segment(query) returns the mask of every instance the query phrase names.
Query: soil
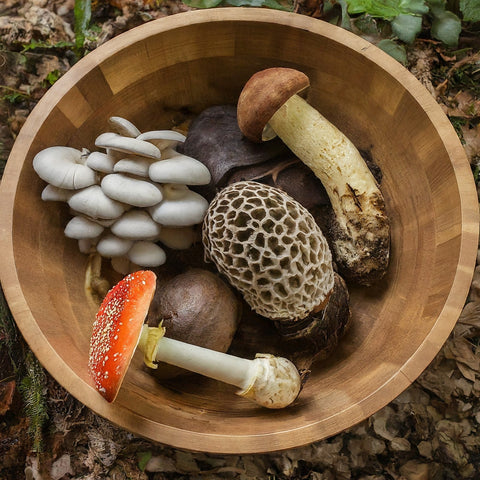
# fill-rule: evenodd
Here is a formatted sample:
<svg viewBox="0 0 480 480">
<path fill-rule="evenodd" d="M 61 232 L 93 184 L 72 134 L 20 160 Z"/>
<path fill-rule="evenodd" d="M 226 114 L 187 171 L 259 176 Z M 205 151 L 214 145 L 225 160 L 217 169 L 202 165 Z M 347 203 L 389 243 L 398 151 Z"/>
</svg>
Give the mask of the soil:
<svg viewBox="0 0 480 480">
<path fill-rule="evenodd" d="M 294 479 L 323 480 L 346 479 L 379 480 L 480 479 L 480 266 L 477 267 L 466 305 L 452 334 L 433 362 L 409 388 L 387 406 L 363 422 L 329 439 L 286 452 L 256 455 L 215 455 L 187 452 L 144 440 L 117 428 L 78 402 L 41 368 L 20 337 L 2 296 L 0 319 L 0 479 L 208 479 Z M 0 6 L 0 174 L 3 170 L 18 132 L 35 105 L 53 83 L 78 60 L 79 50 L 74 48 L 74 0 L 3 0 Z M 480 167 L 480 38 L 477 32 L 464 29 L 458 47 L 449 49 L 425 35 L 408 48 L 408 68 L 425 86 L 447 114 L 461 139 L 476 177 Z M 92 29 L 88 32 L 82 53 L 87 53 L 114 36 L 153 19 L 186 11 L 191 8 L 177 1 L 135 0 L 92 0 Z M 322 17 L 321 2 L 309 0 L 296 3 L 297 14 Z"/>
</svg>

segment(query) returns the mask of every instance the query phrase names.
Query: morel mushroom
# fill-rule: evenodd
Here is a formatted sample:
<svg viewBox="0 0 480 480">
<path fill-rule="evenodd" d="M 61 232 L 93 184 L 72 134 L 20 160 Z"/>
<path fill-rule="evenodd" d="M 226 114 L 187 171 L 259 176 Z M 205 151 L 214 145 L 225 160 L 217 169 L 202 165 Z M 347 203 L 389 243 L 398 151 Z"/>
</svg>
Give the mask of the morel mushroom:
<svg viewBox="0 0 480 480">
<path fill-rule="evenodd" d="M 320 350 L 333 349 L 349 323 L 348 293 L 343 281 L 337 281 L 333 270 L 331 253 L 325 237 L 312 216 L 303 206 L 279 189 L 254 182 L 238 182 L 223 189 L 211 203 L 204 220 L 202 235 L 206 258 L 214 263 L 221 274 L 225 275 L 229 282 L 241 292 L 245 300 L 255 312 L 274 321 L 281 332 L 294 339 L 300 331 L 304 341 L 317 346 L 313 356 Z M 339 307 L 331 320 L 325 320 L 326 308 L 332 295 Z M 325 325 L 331 321 L 336 322 L 337 327 L 329 328 L 336 334 L 324 339 Z"/>
<path fill-rule="evenodd" d="M 298 370 L 289 360 L 271 355 L 257 355 L 254 360 L 248 360 L 164 337 L 164 329 L 160 327 L 148 327 L 144 322 L 156 288 L 156 275 L 150 271 L 138 271 L 127 276 L 107 293 L 96 316 L 90 344 L 89 361 L 89 370 L 97 390 L 109 402 L 114 402 L 137 345 L 145 355 L 145 363 L 149 366 L 155 368 L 154 362 L 163 361 L 241 388 L 238 394 L 268 408 L 283 408 L 292 403 L 298 395 L 301 387 L 301 380 Z"/>
<path fill-rule="evenodd" d="M 245 85 L 238 100 L 237 115 L 239 126 L 245 136 L 253 141 L 259 142 L 279 136 L 298 158 L 302 160 L 321 180 L 329 196 L 335 216 L 332 246 L 339 269 L 346 278 L 368 286 L 384 275 L 388 266 L 390 243 L 390 229 L 384 199 L 376 181 L 357 149 L 347 137 L 297 94 L 309 86 L 309 79 L 304 73 L 288 68 L 271 68 L 255 73 Z"/>
</svg>

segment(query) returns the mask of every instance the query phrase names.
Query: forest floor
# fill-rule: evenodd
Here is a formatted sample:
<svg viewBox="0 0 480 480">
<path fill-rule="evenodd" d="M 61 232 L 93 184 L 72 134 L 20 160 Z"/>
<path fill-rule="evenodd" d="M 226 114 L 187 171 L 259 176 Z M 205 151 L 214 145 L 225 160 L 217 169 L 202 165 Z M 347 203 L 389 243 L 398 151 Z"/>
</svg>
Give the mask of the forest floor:
<svg viewBox="0 0 480 480">
<path fill-rule="evenodd" d="M 480 479 L 480 267 L 477 267 L 466 305 L 452 334 L 432 363 L 408 389 L 384 408 L 363 422 L 331 438 L 307 446 L 278 453 L 251 455 L 216 455 L 183 451 L 137 437 L 116 427 L 78 402 L 41 368 L 18 333 L 2 296 L 0 308 L 0 479 L 184 479 L 294 479 L 323 480 L 346 479 L 379 480 Z M 31 110 L 48 89 L 78 59 L 71 46 L 74 41 L 74 0 L 3 0 L 0 6 L 0 174 L 4 168 L 15 139 Z M 476 178 L 480 167 L 480 37 L 465 31 L 457 48 L 448 48 L 428 38 L 420 38 L 408 47 L 407 68 L 419 79 L 448 115 L 462 142 Z M 168 0 L 158 3 L 140 0 L 92 1 L 94 27 L 86 39 L 86 53 L 116 35 L 148 21 L 189 10 L 183 3 Z M 298 14 L 318 16 L 319 9 L 314 0 L 296 5 Z"/>
</svg>

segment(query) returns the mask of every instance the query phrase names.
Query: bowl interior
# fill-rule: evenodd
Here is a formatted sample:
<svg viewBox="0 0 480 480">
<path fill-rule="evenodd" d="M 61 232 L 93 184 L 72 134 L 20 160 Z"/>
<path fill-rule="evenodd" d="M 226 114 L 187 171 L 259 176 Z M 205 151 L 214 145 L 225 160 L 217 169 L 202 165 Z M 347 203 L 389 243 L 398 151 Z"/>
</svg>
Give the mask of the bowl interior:
<svg viewBox="0 0 480 480">
<path fill-rule="evenodd" d="M 17 322 L 36 355 L 61 384 L 86 405 L 121 426 L 145 437 L 182 448 L 230 453 L 271 451 L 298 446 L 326 437 L 352 425 L 378 410 L 406 388 L 435 356 L 456 321 L 468 290 L 476 251 L 476 196 L 461 146 L 443 114 L 423 88 L 406 70 L 368 43 L 340 29 L 306 17 L 262 10 L 223 9 L 207 12 L 192 12 L 163 19 L 133 30 L 104 45 L 78 63 L 45 96 L 30 116 L 13 150 L 3 182 L 2 203 L 8 205 L 1 223 L 11 225 L 1 242 L 11 254 L 4 264 L 2 284 Z M 64 204 L 41 202 L 40 195 L 44 185 L 32 169 L 32 157 L 46 146 L 61 145 L 94 149 L 94 137 L 108 129 L 107 120 L 112 114 L 128 118 L 142 130 L 167 129 L 215 104 L 235 103 L 243 84 L 255 71 L 272 66 L 289 66 L 303 71 L 311 78 L 309 101 L 363 149 L 369 150 L 383 172 L 382 187 L 392 224 L 392 256 L 387 278 L 374 288 L 351 287 L 353 326 L 331 359 L 316 365 L 295 406 L 277 412 L 263 409 L 233 394 L 234 388 L 196 376 L 161 384 L 143 369 L 136 355 L 115 404 L 107 404 L 92 387 L 87 370 L 89 339 L 96 306 L 87 302 L 83 287 L 86 257 L 79 252 L 75 241 L 64 238 L 63 229 L 70 216 Z M 268 349 L 268 325 L 261 324 L 247 347 L 237 346 L 253 353 Z"/>
</svg>

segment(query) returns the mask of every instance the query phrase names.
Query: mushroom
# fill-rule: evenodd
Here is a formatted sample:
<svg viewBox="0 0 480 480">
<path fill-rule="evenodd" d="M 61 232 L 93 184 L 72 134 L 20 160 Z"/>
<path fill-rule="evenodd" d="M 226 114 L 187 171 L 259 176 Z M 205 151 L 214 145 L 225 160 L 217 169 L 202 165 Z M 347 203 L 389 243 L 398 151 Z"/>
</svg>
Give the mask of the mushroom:
<svg viewBox="0 0 480 480">
<path fill-rule="evenodd" d="M 147 180 L 135 178 L 122 173 L 107 174 L 101 181 L 101 190 L 110 198 L 129 205 L 139 207 L 149 207 L 155 205 L 163 199 L 162 188 L 158 185 Z"/>
<path fill-rule="evenodd" d="M 149 169 L 152 163 L 151 159 L 144 158 L 140 157 L 127 157 L 119 160 L 114 164 L 113 171 L 115 173 L 124 173 L 140 177 L 145 177 L 146 179 L 149 175 Z"/>
<path fill-rule="evenodd" d="M 117 236 L 110 232 L 108 232 L 99 240 L 96 246 L 97 252 L 103 257 L 109 258 L 123 256 L 127 254 L 134 244 L 133 240 L 125 238 L 121 238 Z"/>
<path fill-rule="evenodd" d="M 79 239 L 93 239 L 99 237 L 102 232 L 103 232 L 104 228 L 103 226 L 93 221 L 82 216 L 73 216 L 67 224 L 64 231 L 65 235 L 70 238 Z"/>
<path fill-rule="evenodd" d="M 114 402 L 137 346 L 144 354 L 145 363 L 152 368 L 156 366 L 154 362 L 165 362 L 241 388 L 238 394 L 268 408 L 282 408 L 291 404 L 297 398 L 302 384 L 299 373 L 294 364 L 285 358 L 259 354 L 252 360 L 241 358 L 168 338 L 164 336 L 164 327 L 148 327 L 144 323 L 156 286 L 156 275 L 149 270 L 136 272 L 125 277 L 107 293 L 96 315 L 91 338 L 88 367 L 96 389 L 109 402 Z"/>
<path fill-rule="evenodd" d="M 350 321 L 350 310 L 348 306 L 348 292 L 343 282 L 336 282 L 331 253 L 325 237 L 309 211 L 291 197 L 279 189 L 255 182 L 245 181 L 233 184 L 220 191 L 208 208 L 203 224 L 202 237 L 206 259 L 212 261 L 218 269 L 241 294 L 249 306 L 260 315 L 274 321 L 280 333 L 287 333 L 292 340 L 298 332 L 305 344 L 313 344 L 316 350 L 309 352 L 312 361 L 319 352 L 336 345 Z M 327 320 L 338 326 L 338 332 L 326 342 L 324 325 Z M 333 297 L 344 308 L 325 310 Z M 325 315 L 333 317 L 326 320 Z"/>
<path fill-rule="evenodd" d="M 42 150 L 36 154 L 33 160 L 33 167 L 35 171 L 41 179 L 54 186 L 64 189 L 79 189 L 93 185 L 97 183 L 97 175 L 95 171 L 83 164 L 82 156 L 83 152 L 74 148 L 62 146 L 53 146 Z"/>
<path fill-rule="evenodd" d="M 182 133 L 171 130 L 156 130 L 154 131 L 148 131 L 143 133 L 137 137 L 137 140 L 147 141 L 151 143 L 161 150 L 168 148 L 172 148 L 176 147 L 179 143 L 183 143 L 186 137 Z"/>
<path fill-rule="evenodd" d="M 144 141 L 137 138 L 126 137 L 112 132 L 106 132 L 101 134 L 96 138 L 95 143 L 96 146 L 120 152 L 131 153 L 149 158 L 160 159 L 161 155 L 160 151 L 156 146 L 149 142 Z"/>
<path fill-rule="evenodd" d="M 56 187 L 52 185 L 48 184 L 43 190 L 40 198 L 44 201 L 60 201 L 67 202 L 75 191 L 67 189 Z"/>
<path fill-rule="evenodd" d="M 154 239 L 159 237 L 162 228 L 158 223 L 153 220 L 147 211 L 139 209 L 132 209 L 132 210 L 125 212 L 110 228 L 113 234 L 117 235 L 118 237 L 127 238 L 138 240 L 147 239 Z"/>
<path fill-rule="evenodd" d="M 172 249 L 179 250 L 188 249 L 194 242 L 196 238 L 196 233 L 192 226 L 185 227 L 162 227 L 157 237 L 160 242 L 167 247 Z"/>
<path fill-rule="evenodd" d="M 134 243 L 127 253 L 127 257 L 132 263 L 146 267 L 156 267 L 165 263 L 166 259 L 165 251 L 158 245 L 151 241 L 141 240 Z"/>
<path fill-rule="evenodd" d="M 390 243 L 390 229 L 383 196 L 375 179 L 359 152 L 350 140 L 298 94 L 309 86 L 309 79 L 304 73 L 288 68 L 270 68 L 254 74 L 245 85 L 238 100 L 237 111 L 238 124 L 245 136 L 255 142 L 272 139 L 277 134 L 294 154 L 306 164 L 322 182 L 330 199 L 335 216 L 332 234 L 332 243 L 338 268 L 346 278 L 368 286 L 384 275 L 388 266 Z"/>
<path fill-rule="evenodd" d="M 186 139 L 183 134 L 170 130 L 158 130 L 142 133 L 127 119 L 114 116 L 108 120 L 114 132 L 101 133 L 95 140 L 96 145 L 106 149 L 106 153 L 84 149 L 82 151 L 68 147 L 51 147 L 40 152 L 35 156 L 34 167 L 41 178 L 50 182 L 42 193 L 42 200 L 67 202 L 75 219 L 66 226 L 65 234 L 79 240 L 79 249 L 86 254 L 96 250 L 108 258 L 122 259 L 111 263 L 119 266 L 121 272 L 134 268 L 140 263 L 143 267 L 159 266 L 165 262 L 165 251 L 158 245 L 154 244 L 152 240 L 159 240 L 163 224 L 168 226 L 162 237 L 166 245 L 176 249 L 189 248 L 194 240 L 194 232 L 192 226 L 202 221 L 208 202 L 196 193 L 192 192 L 186 187 L 186 183 L 194 185 L 208 183 L 210 176 L 208 169 L 198 161 L 175 151 L 175 147 Z M 163 182 L 167 182 L 168 202 L 163 202 L 163 186 L 149 178 L 150 167 L 162 157 L 161 147 L 169 160 L 158 169 Z M 155 214 L 155 221 L 146 210 L 139 210 L 150 206 Z M 169 230 L 173 227 L 179 230 L 174 232 Z M 137 246 L 134 241 L 140 242 Z"/>
<path fill-rule="evenodd" d="M 288 149 L 280 140 L 276 140 L 262 144 L 255 143 L 247 140 L 238 127 L 236 106 L 232 105 L 216 105 L 203 110 L 192 122 L 189 128 L 185 142 L 182 146 L 182 153 L 196 159 L 204 164 L 211 173 L 211 182 L 206 186 L 195 190 L 211 201 L 219 189 L 227 185 L 229 175 L 238 168 L 256 165 L 277 157 L 282 154 L 288 153 Z"/>
<path fill-rule="evenodd" d="M 118 218 L 126 209 L 125 205 L 107 196 L 99 185 L 92 185 L 73 194 L 68 201 L 69 206 L 78 213 L 81 213 L 87 215 L 92 218 L 109 219 Z"/>
<path fill-rule="evenodd" d="M 171 184 L 165 184 L 163 187 L 164 199 L 159 203 L 151 207 L 149 211 L 153 219 L 162 225 L 174 227 L 190 226 L 201 223 L 206 211 L 208 207 L 208 201 L 197 193 L 190 190 L 185 185 Z"/>
<path fill-rule="evenodd" d="M 111 127 L 119 134 L 126 137 L 130 137 L 134 138 L 139 136 L 141 133 L 138 129 L 133 123 L 126 119 L 118 116 L 111 116 L 108 122 Z"/>
<path fill-rule="evenodd" d="M 96 171 L 103 173 L 112 173 L 114 170 L 115 160 L 114 162 L 113 158 L 105 153 L 95 151 L 90 153 L 87 158 L 86 163 L 87 166 Z"/>
<path fill-rule="evenodd" d="M 168 152 L 169 157 L 153 163 L 150 165 L 148 174 L 153 181 L 161 183 L 172 183 L 190 185 L 207 185 L 211 180 L 210 172 L 204 164 L 193 158 L 182 154 Z"/>
</svg>

